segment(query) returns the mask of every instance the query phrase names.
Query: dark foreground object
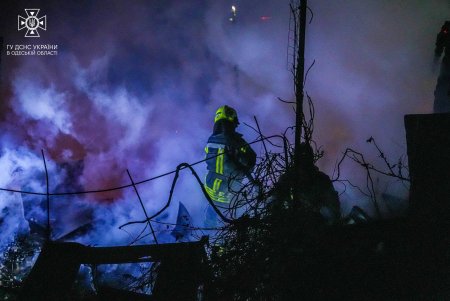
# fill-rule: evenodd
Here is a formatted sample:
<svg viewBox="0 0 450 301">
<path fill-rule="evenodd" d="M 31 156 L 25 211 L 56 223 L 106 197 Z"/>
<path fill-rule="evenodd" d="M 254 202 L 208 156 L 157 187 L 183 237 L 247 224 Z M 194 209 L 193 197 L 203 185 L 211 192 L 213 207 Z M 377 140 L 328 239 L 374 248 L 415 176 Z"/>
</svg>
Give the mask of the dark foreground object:
<svg viewBox="0 0 450 301">
<path fill-rule="evenodd" d="M 410 214 L 413 218 L 429 220 L 445 220 L 450 221 L 450 113 L 443 114 L 406 115 L 405 120 L 406 136 L 411 184 L 410 191 Z"/>
<path fill-rule="evenodd" d="M 50 242 L 45 245 L 30 274 L 23 284 L 19 300 L 44 300 L 48 301 L 57 300 L 67 300 L 67 296 L 74 282 L 81 264 L 107 264 L 140 262 L 144 261 L 161 262 L 152 296 L 146 296 L 118 290 L 103 288 L 98 295 L 98 300 L 196 300 L 198 288 L 203 282 L 206 257 L 204 246 L 206 239 L 200 241 L 185 243 L 135 246 L 119 247 L 89 247 L 76 243 L 60 243 Z"/>
<path fill-rule="evenodd" d="M 239 252 L 235 252 L 236 246 L 232 245 L 227 253 L 218 260 L 220 271 L 226 276 L 217 280 L 215 300 L 261 300 L 444 300 L 450 300 L 450 114 L 435 114 L 431 115 L 411 115 L 405 117 L 411 184 L 409 214 L 402 219 L 377 221 L 352 225 L 344 225 L 329 227 L 306 211 L 294 206 L 287 208 L 276 206 L 265 222 L 267 227 L 259 221 L 249 222 L 235 229 L 235 244 L 240 246 Z M 241 266 L 235 265 L 238 261 L 246 262 Z M 240 299 L 235 299 L 235 295 L 245 295 Z"/>
<path fill-rule="evenodd" d="M 311 250 L 311 256 L 305 263 L 303 275 L 307 289 L 301 293 L 309 300 L 449 300 L 450 296 L 450 250 L 449 223 L 427 222 L 419 223 L 414 220 L 406 219 L 375 222 L 367 224 L 353 225 L 331 228 L 320 236 L 319 241 Z"/>
<path fill-rule="evenodd" d="M 258 241 L 255 245 L 259 248 L 251 248 L 250 258 L 243 267 L 239 261 L 232 261 L 232 266 L 237 272 L 227 279 L 221 287 L 225 293 L 233 286 L 238 294 L 242 294 L 244 284 L 258 278 L 264 283 L 263 289 L 277 298 L 262 298 L 256 300 L 450 300 L 450 118 L 450 114 L 435 114 L 431 115 L 410 115 L 405 117 L 411 185 L 410 196 L 410 212 L 404 219 L 388 220 L 352 225 L 312 227 L 315 219 L 309 216 L 301 217 L 289 210 L 273 223 L 267 232 L 276 234 L 261 247 Z M 197 300 L 196 295 L 199 286 L 205 282 L 205 300 L 237 300 L 236 295 L 217 296 L 204 279 L 205 259 L 204 242 L 167 245 L 106 248 L 91 248 L 71 243 L 60 244 L 52 243 L 45 246 L 29 277 L 23 285 L 21 300 L 65 300 L 64 296 L 70 288 L 81 262 L 96 264 L 134 262 L 148 256 L 157 261 L 161 261 L 161 268 L 153 296 L 132 295 L 112 289 L 106 289 L 98 296 L 100 300 Z M 239 255 L 242 250 L 231 249 Z M 256 286 L 249 286 L 254 292 Z M 242 228 L 251 227 L 250 223 Z"/>
<path fill-rule="evenodd" d="M 331 229 L 320 240 L 327 244 L 331 252 L 327 252 L 325 246 L 316 253 L 324 255 L 324 264 L 320 264 L 320 276 L 329 286 L 318 288 L 316 296 L 321 296 L 321 289 L 329 300 L 340 296 L 352 300 L 450 300 L 450 113 L 438 114 L 405 115 L 405 123 L 410 180 L 410 200 L 408 216 L 403 220 L 382 221 L 337 229 Z M 333 295 L 332 283 L 335 282 L 336 294 Z M 312 285 L 320 283 L 316 281 Z"/>
<path fill-rule="evenodd" d="M 351 300 L 450 300 L 450 113 L 438 114 L 405 115 L 405 123 L 409 170 L 411 183 L 410 190 L 410 200 L 408 216 L 403 220 L 381 221 L 349 227 L 347 226 L 328 230 L 319 240 L 327 245 L 318 248 L 316 255 L 321 253 L 322 259 L 315 255 L 312 262 L 321 262 L 312 273 L 324 281 L 312 281 L 311 286 L 319 285 L 315 291 L 315 297 L 337 300 L 341 297 Z"/>
</svg>

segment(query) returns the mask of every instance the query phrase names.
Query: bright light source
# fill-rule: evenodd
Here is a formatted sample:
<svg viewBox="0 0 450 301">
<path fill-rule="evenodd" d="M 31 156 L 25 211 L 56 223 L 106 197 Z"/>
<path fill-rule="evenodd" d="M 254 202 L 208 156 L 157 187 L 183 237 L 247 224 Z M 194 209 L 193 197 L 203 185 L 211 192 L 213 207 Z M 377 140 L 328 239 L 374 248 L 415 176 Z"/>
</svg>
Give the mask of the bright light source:
<svg viewBox="0 0 450 301">
<path fill-rule="evenodd" d="M 237 13 L 237 9 L 235 5 L 232 5 L 231 8 L 231 16 L 229 17 L 229 21 L 231 22 L 235 22 L 235 20 Z"/>
</svg>

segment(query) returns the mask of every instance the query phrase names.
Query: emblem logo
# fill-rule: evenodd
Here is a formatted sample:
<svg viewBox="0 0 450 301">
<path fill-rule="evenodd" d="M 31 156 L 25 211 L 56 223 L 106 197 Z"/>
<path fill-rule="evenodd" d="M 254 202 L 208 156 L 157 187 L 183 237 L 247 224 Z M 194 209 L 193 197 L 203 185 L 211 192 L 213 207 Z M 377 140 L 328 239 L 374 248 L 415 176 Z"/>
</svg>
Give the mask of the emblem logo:
<svg viewBox="0 0 450 301">
<path fill-rule="evenodd" d="M 46 30 L 47 24 L 46 20 L 46 16 L 41 17 L 39 18 L 38 16 L 40 9 L 25 9 L 26 14 L 27 16 L 25 17 L 18 15 L 18 31 L 19 31 L 26 28 L 27 30 L 25 36 L 26 37 L 40 37 L 38 30 L 39 29 Z"/>
</svg>

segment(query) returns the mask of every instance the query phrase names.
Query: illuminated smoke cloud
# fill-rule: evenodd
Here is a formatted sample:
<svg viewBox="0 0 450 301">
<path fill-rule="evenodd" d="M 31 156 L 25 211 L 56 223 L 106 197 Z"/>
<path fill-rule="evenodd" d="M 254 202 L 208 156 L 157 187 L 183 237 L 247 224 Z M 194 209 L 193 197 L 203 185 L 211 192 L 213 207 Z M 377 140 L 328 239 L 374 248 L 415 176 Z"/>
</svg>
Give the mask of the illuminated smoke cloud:
<svg viewBox="0 0 450 301">
<path fill-rule="evenodd" d="M 17 98 L 14 103 L 17 105 L 15 108 L 17 114 L 35 120 L 42 120 L 49 121 L 55 129 L 65 133 L 69 133 L 71 126 L 68 113 L 64 110 L 63 105 L 65 101 L 65 95 L 56 93 L 53 86 L 46 90 L 41 89 L 35 86 L 33 82 L 20 79 L 14 83 L 14 88 Z"/>
<path fill-rule="evenodd" d="M 0 160 L 9 168 L 1 187 L 12 185 L 14 168 L 22 165 L 21 186 L 34 191 L 45 191 L 40 149 L 47 153 L 52 186 L 59 191 L 106 188 L 130 183 L 126 170 L 138 181 L 172 170 L 181 162 L 194 162 L 203 158 L 203 146 L 212 129 L 212 116 L 217 107 L 225 103 L 237 108 L 241 123 L 240 130 L 248 141 L 258 136 L 242 122 L 252 123 L 256 114 L 265 135 L 278 134 L 295 121 L 292 106 L 278 102 L 277 97 L 292 101 L 293 91 L 288 55 L 289 1 L 237 1 L 237 22 L 228 22 L 231 4 L 227 1 L 216 1 L 206 4 L 175 1 L 134 2 L 112 1 L 106 8 L 104 2 L 92 1 L 88 4 L 77 1 L 40 3 L 48 19 L 48 28 L 41 41 L 60 45 L 58 57 L 3 57 L 4 100 L 1 115 L 3 153 Z M 405 6 L 403 1 L 309 1 L 315 17 L 307 32 L 307 66 L 317 60 L 308 76 L 306 89 L 316 104 L 315 140 L 327 151 L 319 167 L 331 175 L 336 160 L 347 145 L 371 153 L 364 141 L 372 135 L 393 159 L 406 152 L 402 116 L 407 113 L 430 113 L 436 73 L 429 72 L 435 36 L 449 9 L 448 0 L 426 1 L 413 1 Z M 81 239 L 84 243 L 107 244 L 128 243 L 140 228 L 129 227 L 130 235 L 116 228 L 122 223 L 144 218 L 134 191 L 127 190 L 52 199 L 55 232 L 62 234 L 84 223 L 93 222 L 93 230 Z M 201 225 L 205 202 L 193 178 L 185 170 L 182 174 L 165 221 L 176 221 L 177 202 L 182 201 L 190 212 L 196 225 Z M 173 175 L 138 186 L 149 214 L 156 212 L 167 199 Z M 18 12 L 2 4 L 0 11 L 10 13 L 0 19 L 6 43 L 22 43 L 14 26 Z M 6 152 L 17 152 L 16 156 L 34 163 L 28 165 L 7 163 L 13 157 Z M 367 202 L 349 193 L 343 207 L 347 212 L 353 202 Z M 45 212 L 39 207 L 31 207 L 36 216 L 45 219 Z M 361 170 L 349 166 L 343 176 L 358 174 Z M 194 168 L 203 176 L 205 167 L 202 163 Z M 10 203 L 1 203 L 4 208 L 18 200 L 11 199 Z M 380 182 L 380 189 L 392 189 Z M 25 8 L 16 3 L 19 12 Z M 30 204 L 32 197 L 27 197 L 26 203 Z"/>
<path fill-rule="evenodd" d="M 44 192 L 44 188 L 37 176 L 42 174 L 44 168 L 41 159 L 31 152 L 23 148 L 13 149 L 5 147 L 1 150 L 0 163 L 0 167 L 2 171 L 0 182 L 1 187 L 7 187 L 17 190 L 22 190 L 22 181 L 27 180 L 27 188 L 33 191 Z M 16 235 L 27 233 L 29 227 L 24 209 L 26 205 L 23 201 L 21 194 L 3 191 L 0 194 L 0 206 L 1 218 L 0 229 L 2 234 L 0 242 L 0 248 L 3 249 L 5 245 L 11 242 Z M 40 218 L 46 215 L 38 205 L 31 207 L 32 213 L 28 212 L 28 214 L 32 215 L 36 218 Z M 49 164 L 48 169 L 55 175 L 59 175 L 53 164 Z"/>
</svg>

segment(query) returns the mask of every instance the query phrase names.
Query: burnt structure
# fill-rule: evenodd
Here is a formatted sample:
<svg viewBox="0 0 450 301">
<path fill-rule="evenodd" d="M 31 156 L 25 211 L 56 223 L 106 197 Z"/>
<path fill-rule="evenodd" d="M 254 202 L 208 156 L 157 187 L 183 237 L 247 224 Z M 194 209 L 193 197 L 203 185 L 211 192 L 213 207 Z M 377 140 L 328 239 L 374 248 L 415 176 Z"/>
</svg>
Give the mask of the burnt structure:
<svg viewBox="0 0 450 301">
<path fill-rule="evenodd" d="M 251 265 L 240 266 L 238 270 L 249 273 L 247 278 L 231 277 L 224 287 L 228 289 L 234 285 L 241 294 L 243 285 L 257 275 L 254 271 L 262 271 L 273 291 L 268 291 L 283 300 L 444 300 L 450 299 L 450 251 L 450 188 L 448 184 L 450 177 L 450 114 L 433 114 L 429 115 L 405 115 L 405 122 L 411 184 L 409 216 L 399 219 L 371 221 L 366 223 L 328 226 L 316 222 L 313 216 L 300 217 L 291 210 L 285 210 L 291 217 L 284 215 L 272 225 L 277 225 L 286 220 L 294 221 L 287 227 L 292 235 L 286 236 L 286 231 L 275 232 L 275 239 L 267 243 L 270 254 L 262 252 L 263 256 L 259 258 L 252 248 Z M 81 263 L 94 264 L 125 263 L 144 260 L 162 262 L 152 296 L 142 295 L 103 287 L 98 295 L 98 300 L 197 300 L 200 287 L 204 284 L 205 300 L 233 300 L 215 298 L 211 285 L 209 267 L 204 248 L 205 240 L 200 242 L 126 247 L 94 248 L 72 243 L 48 243 L 43 250 L 31 273 L 22 286 L 21 300 L 63 300 L 72 285 Z M 247 229 L 253 225 L 249 222 L 241 221 L 240 228 Z M 242 263 L 233 261 L 236 266 Z"/>
<path fill-rule="evenodd" d="M 20 295 L 19 300 L 67 300 L 69 292 L 75 280 L 81 264 L 90 264 L 94 265 L 145 262 L 159 262 L 160 264 L 153 291 L 151 296 L 110 288 L 100 288 L 97 300 L 106 300 L 110 301 L 119 300 L 197 300 L 198 291 L 205 280 L 206 253 L 204 248 L 206 237 L 197 242 L 132 246 L 108 247 L 90 247 L 75 243 L 65 243 L 49 242 L 45 245 L 28 277 L 23 284 Z"/>
<path fill-rule="evenodd" d="M 450 113 L 448 114 L 433 114 L 411 115 L 405 116 L 405 123 L 410 175 L 411 180 L 410 197 L 410 215 L 413 219 L 433 221 L 450 221 L 450 124 Z"/>
</svg>

